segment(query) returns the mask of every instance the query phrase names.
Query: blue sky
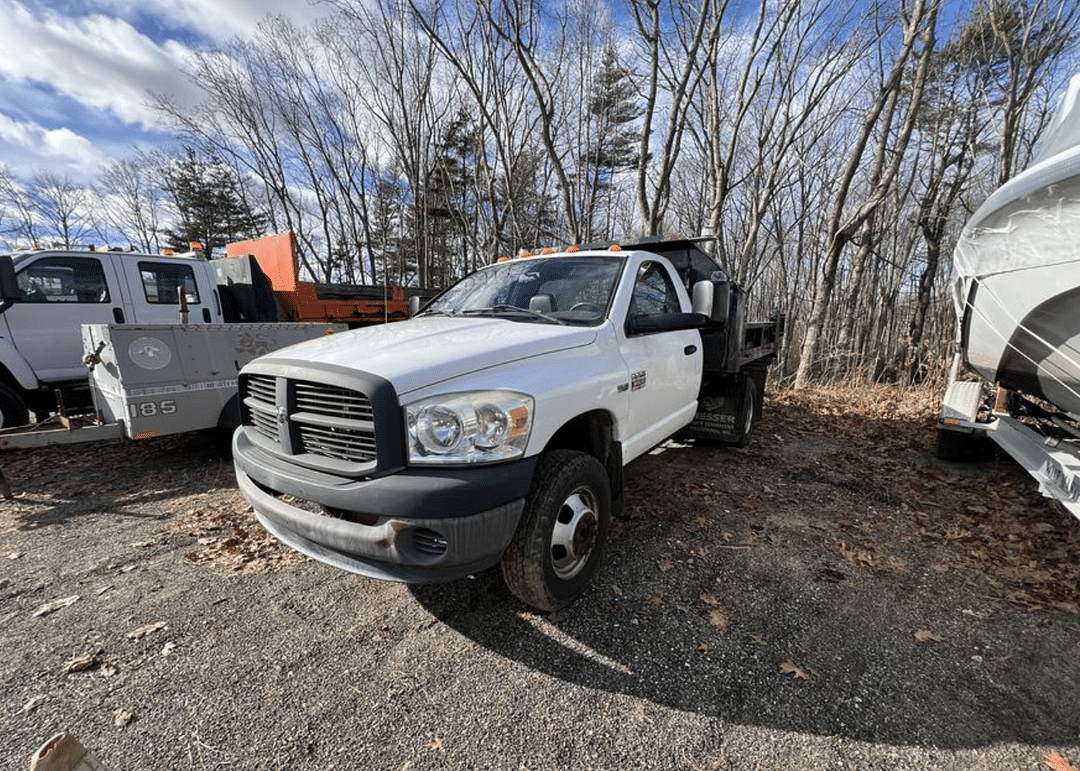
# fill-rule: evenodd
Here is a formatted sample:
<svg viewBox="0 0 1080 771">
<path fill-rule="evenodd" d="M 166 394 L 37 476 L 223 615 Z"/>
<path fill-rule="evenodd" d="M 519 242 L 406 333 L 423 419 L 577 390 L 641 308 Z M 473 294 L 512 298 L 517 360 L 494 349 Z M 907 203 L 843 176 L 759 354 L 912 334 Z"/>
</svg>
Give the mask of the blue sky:
<svg viewBox="0 0 1080 771">
<path fill-rule="evenodd" d="M 135 144 L 161 146 L 170 140 L 147 105 L 149 90 L 173 94 L 182 104 L 199 101 L 198 91 L 182 74 L 183 59 L 195 48 L 249 35 L 267 13 L 280 13 L 301 21 L 323 13 L 323 9 L 304 0 L 142 0 L 138 5 L 126 0 L 0 0 L 0 164 L 25 177 L 45 169 L 88 182 L 107 161 L 127 156 Z"/>
</svg>

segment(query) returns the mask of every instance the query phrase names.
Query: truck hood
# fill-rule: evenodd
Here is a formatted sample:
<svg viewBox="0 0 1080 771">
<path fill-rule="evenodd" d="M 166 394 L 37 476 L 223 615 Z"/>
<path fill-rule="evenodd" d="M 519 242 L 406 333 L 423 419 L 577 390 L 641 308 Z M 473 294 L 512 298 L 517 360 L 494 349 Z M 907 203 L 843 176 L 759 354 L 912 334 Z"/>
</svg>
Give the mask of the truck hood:
<svg viewBox="0 0 1080 771">
<path fill-rule="evenodd" d="M 313 365 L 326 364 L 362 370 L 389 380 L 400 397 L 418 389 L 492 367 L 544 354 L 588 345 L 597 338 L 598 328 L 512 321 L 498 318 L 432 316 L 356 329 L 293 345 L 262 357 L 259 361 Z"/>
</svg>

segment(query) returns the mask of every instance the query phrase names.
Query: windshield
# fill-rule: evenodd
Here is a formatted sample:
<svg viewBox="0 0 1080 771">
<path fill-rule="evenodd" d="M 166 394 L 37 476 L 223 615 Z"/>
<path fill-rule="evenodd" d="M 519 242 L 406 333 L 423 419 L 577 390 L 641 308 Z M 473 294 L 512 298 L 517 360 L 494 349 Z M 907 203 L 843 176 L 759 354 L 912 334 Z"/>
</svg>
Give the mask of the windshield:
<svg viewBox="0 0 1080 771">
<path fill-rule="evenodd" d="M 434 300 L 424 314 L 467 315 L 494 315 L 522 321 L 584 325 L 600 324 L 605 317 L 623 261 L 620 255 L 582 255 L 509 260 L 478 271 L 468 276 Z"/>
</svg>

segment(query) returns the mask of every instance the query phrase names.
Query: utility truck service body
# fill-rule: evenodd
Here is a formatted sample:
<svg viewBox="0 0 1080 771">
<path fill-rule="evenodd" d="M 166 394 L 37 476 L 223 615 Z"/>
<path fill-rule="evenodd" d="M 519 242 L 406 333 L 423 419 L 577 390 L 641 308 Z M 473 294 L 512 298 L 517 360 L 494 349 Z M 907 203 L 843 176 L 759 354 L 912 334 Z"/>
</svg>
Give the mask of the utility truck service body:
<svg viewBox="0 0 1080 771">
<path fill-rule="evenodd" d="M 240 374 L 242 424 L 233 437 L 233 453 L 239 487 L 266 528 L 290 546 L 327 563 L 372 577 L 413 583 L 458 579 L 501 562 L 507 584 L 522 601 L 543 609 L 561 608 L 584 590 L 599 561 L 612 513 L 622 509 L 623 466 L 676 433 L 743 445 L 759 415 L 767 365 L 775 358 L 783 319 L 750 325 L 743 322 L 744 294 L 694 242 L 678 240 L 515 258 L 478 270 L 432 301 L 424 311 L 402 323 L 350 331 L 258 358 Z"/>
<path fill-rule="evenodd" d="M 158 380 L 172 375 L 178 388 L 192 372 L 190 390 L 207 389 L 209 382 L 220 382 L 231 398 L 240 366 L 256 355 L 324 333 L 330 323 L 336 329 L 408 318 L 408 301 L 402 288 L 317 284 L 300 280 L 296 238 L 289 232 L 226 245 L 227 258 L 208 260 L 199 252 L 153 255 L 119 251 L 37 250 L 0 257 L 0 428 L 26 425 L 32 412 L 41 420 L 51 412 L 91 406 L 86 360 L 99 344 L 111 345 L 113 339 L 100 328 L 88 343 L 82 327 L 113 325 L 121 337 L 131 325 L 166 325 L 148 337 L 161 355 L 169 355 L 173 366 L 154 375 Z M 129 359 L 125 353 L 104 352 L 128 372 L 128 383 L 141 380 L 152 364 L 148 357 Z M 220 366 L 209 380 L 203 376 L 210 365 L 198 362 L 200 356 L 221 366 L 227 360 L 233 370 Z M 195 422 L 202 424 L 218 415 L 200 414 Z M 102 386 L 117 393 L 116 381 Z M 165 339 L 181 346 L 172 351 Z"/>
</svg>

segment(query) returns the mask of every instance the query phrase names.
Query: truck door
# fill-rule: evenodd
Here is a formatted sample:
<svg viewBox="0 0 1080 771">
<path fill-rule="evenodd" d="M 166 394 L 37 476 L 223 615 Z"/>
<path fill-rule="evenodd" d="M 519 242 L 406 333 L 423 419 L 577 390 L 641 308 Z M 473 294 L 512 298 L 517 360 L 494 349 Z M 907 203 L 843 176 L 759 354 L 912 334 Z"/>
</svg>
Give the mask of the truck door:
<svg viewBox="0 0 1080 771">
<path fill-rule="evenodd" d="M 111 261 L 88 253 L 79 255 L 63 254 L 44 254 L 31 262 L 20 265 L 16 274 L 22 300 L 13 303 L 4 313 L 13 344 L 34 370 L 39 381 L 49 383 L 86 378 L 87 373 L 82 360 L 81 325 L 89 323 L 113 323 L 123 319 L 123 295 Z"/>
<path fill-rule="evenodd" d="M 628 369 L 629 395 L 627 423 L 629 427 L 623 445 L 624 458 L 629 461 L 665 439 L 690 422 L 695 414 L 703 361 L 700 333 L 695 329 L 651 332 L 639 334 L 633 332 L 630 316 L 686 312 L 690 307 L 684 307 L 671 275 L 665 265 L 657 261 L 645 261 L 638 267 L 621 343 L 622 354 Z"/>
<path fill-rule="evenodd" d="M 204 276 L 203 264 L 181 259 L 156 259 L 150 256 L 124 259 L 123 266 L 127 284 L 131 288 L 133 316 L 128 322 L 141 323 L 181 323 L 179 305 L 181 296 L 185 296 L 188 309 L 188 322 L 193 323 L 207 323 L 211 322 L 212 291 L 196 278 L 196 268 Z"/>
</svg>

